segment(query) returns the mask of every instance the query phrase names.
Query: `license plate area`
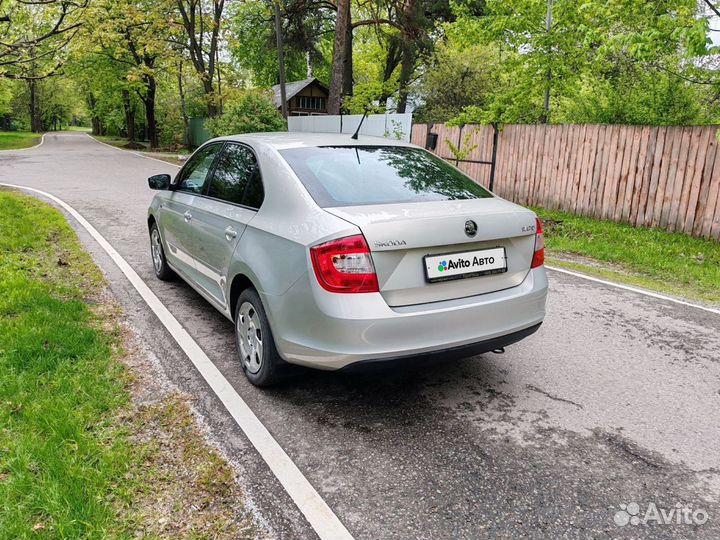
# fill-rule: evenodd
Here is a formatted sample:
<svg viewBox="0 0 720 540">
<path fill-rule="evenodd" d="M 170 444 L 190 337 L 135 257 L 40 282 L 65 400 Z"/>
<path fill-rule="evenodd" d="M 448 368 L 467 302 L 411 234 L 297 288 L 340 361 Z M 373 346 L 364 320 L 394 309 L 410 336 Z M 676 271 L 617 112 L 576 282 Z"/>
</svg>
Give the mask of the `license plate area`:
<svg viewBox="0 0 720 540">
<path fill-rule="evenodd" d="M 507 264 L 505 247 L 488 248 L 463 252 L 458 252 L 424 256 L 425 276 L 427 282 L 431 283 L 482 276 L 507 272 Z"/>
</svg>

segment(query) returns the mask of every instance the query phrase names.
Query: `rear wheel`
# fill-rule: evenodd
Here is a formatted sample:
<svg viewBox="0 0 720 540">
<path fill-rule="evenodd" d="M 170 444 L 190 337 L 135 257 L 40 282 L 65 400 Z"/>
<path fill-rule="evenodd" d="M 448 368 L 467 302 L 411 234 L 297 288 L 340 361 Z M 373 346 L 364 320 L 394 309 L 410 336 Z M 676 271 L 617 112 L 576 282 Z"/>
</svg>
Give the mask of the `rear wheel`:
<svg viewBox="0 0 720 540">
<path fill-rule="evenodd" d="M 176 276 L 174 272 L 169 266 L 166 259 L 157 223 L 153 222 L 150 229 L 150 236 L 151 252 L 154 269 L 156 275 L 160 280 L 167 281 L 172 279 Z"/>
<path fill-rule="evenodd" d="M 264 308 L 256 291 L 249 287 L 241 293 L 237 301 L 235 313 L 235 329 L 237 348 L 242 366 L 246 376 L 251 383 L 257 386 L 268 386 L 278 381 L 280 377 L 280 368 L 281 360 L 277 352 Z"/>
</svg>

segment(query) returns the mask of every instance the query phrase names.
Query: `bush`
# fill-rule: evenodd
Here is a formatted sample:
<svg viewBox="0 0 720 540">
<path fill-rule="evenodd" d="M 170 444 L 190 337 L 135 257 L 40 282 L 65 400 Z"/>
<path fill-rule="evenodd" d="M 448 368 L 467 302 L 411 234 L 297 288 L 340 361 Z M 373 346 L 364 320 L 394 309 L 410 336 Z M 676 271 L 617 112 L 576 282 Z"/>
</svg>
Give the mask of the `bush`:
<svg viewBox="0 0 720 540">
<path fill-rule="evenodd" d="M 205 125 L 213 137 L 244 133 L 275 131 L 286 131 L 286 121 L 277 110 L 274 103 L 269 94 L 255 91 L 243 91 L 227 101 L 224 106 L 224 113 L 216 118 L 209 119 Z"/>
</svg>

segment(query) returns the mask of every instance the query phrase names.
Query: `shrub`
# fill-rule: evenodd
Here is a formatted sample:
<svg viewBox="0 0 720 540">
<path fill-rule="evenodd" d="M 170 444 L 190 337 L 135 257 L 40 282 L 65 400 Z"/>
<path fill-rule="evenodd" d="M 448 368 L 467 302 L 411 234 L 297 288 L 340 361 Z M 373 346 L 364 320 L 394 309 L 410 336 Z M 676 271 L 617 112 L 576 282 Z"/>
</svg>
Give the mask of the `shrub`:
<svg viewBox="0 0 720 540">
<path fill-rule="evenodd" d="M 243 91 L 227 101 L 224 106 L 224 111 L 222 115 L 208 120 L 205 125 L 209 132 L 215 137 L 243 133 L 274 131 L 286 131 L 286 121 L 277 110 L 273 101 L 268 93 L 255 91 Z"/>
</svg>

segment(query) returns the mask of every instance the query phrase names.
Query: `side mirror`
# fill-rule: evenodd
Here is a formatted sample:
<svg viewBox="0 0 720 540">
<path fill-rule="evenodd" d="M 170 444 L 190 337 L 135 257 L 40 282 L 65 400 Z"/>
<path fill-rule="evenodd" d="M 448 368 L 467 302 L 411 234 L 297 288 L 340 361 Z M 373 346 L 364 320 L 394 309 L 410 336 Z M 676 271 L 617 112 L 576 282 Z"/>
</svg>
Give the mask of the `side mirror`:
<svg viewBox="0 0 720 540">
<path fill-rule="evenodd" d="M 168 174 L 158 174 L 148 178 L 148 184 L 151 189 L 156 190 L 167 190 L 170 186 L 171 180 L 171 176 Z"/>
</svg>

